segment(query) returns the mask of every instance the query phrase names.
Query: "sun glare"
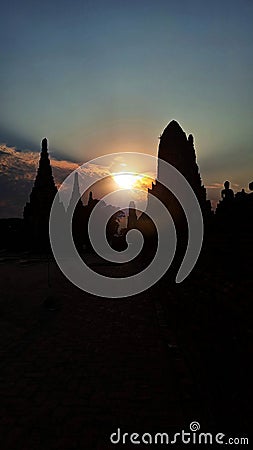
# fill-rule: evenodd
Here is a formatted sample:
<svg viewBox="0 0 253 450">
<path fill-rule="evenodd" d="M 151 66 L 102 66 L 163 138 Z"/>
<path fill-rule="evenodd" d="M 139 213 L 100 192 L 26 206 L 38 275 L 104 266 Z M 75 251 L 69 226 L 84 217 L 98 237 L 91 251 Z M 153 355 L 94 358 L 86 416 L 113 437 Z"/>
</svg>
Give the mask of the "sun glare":
<svg viewBox="0 0 253 450">
<path fill-rule="evenodd" d="M 118 173 L 113 176 L 114 180 L 120 188 L 125 189 L 130 189 L 134 188 L 137 182 L 138 181 L 142 178 L 141 176 L 129 173 Z"/>
<path fill-rule="evenodd" d="M 133 189 L 138 181 L 142 178 L 140 175 L 136 175 L 131 173 L 118 173 L 112 176 L 114 180 L 121 189 Z"/>
</svg>

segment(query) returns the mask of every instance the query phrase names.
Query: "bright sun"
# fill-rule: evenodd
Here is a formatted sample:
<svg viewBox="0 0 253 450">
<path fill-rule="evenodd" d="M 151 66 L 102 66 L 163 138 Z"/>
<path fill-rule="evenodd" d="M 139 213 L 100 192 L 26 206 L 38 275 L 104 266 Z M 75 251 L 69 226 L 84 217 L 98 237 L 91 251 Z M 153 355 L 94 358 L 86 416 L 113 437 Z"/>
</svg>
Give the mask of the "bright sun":
<svg viewBox="0 0 253 450">
<path fill-rule="evenodd" d="M 141 176 L 129 173 L 118 173 L 113 176 L 114 180 L 118 185 L 120 188 L 125 189 L 131 189 L 135 187 L 136 182 L 142 178 Z"/>
</svg>

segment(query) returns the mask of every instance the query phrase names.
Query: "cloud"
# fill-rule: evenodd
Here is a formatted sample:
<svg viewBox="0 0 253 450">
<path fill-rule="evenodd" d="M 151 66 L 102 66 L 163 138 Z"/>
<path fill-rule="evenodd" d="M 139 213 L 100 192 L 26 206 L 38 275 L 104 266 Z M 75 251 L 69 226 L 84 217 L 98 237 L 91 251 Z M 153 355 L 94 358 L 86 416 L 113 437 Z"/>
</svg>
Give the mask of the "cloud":
<svg viewBox="0 0 253 450">
<path fill-rule="evenodd" d="M 22 216 L 24 206 L 27 201 L 35 179 L 39 161 L 40 154 L 38 152 L 26 151 L 19 151 L 14 147 L 10 147 L 5 144 L 0 144 L 0 190 L 1 194 L 0 201 L 0 217 L 9 217 L 13 216 L 18 217 Z M 51 163 L 55 180 L 57 186 L 59 186 L 69 173 L 78 167 L 76 163 L 63 160 L 58 160 L 54 158 L 51 158 Z"/>
<path fill-rule="evenodd" d="M 204 185 L 206 186 L 208 199 L 210 199 L 212 206 L 213 209 L 215 209 L 217 205 L 217 204 L 221 198 L 221 192 L 224 188 L 224 184 L 219 182 L 215 182 Z M 241 187 L 238 183 L 230 183 L 230 187 L 236 192 L 240 191 Z"/>
<path fill-rule="evenodd" d="M 214 184 L 205 185 L 206 189 L 223 189 L 223 187 L 224 187 L 222 183 L 212 183 Z"/>
<path fill-rule="evenodd" d="M 19 151 L 14 147 L 7 146 L 6 144 L 0 144 L 0 190 L 1 194 L 0 201 L 0 217 L 22 217 L 24 205 L 29 199 L 29 195 L 32 189 L 36 175 L 40 157 L 40 153 L 29 151 Z M 61 160 L 54 157 L 50 156 L 50 160 L 53 172 L 55 182 L 58 188 L 69 174 L 80 166 L 76 162 Z M 82 184 L 82 175 L 85 177 L 90 177 L 93 183 L 105 177 L 108 177 L 107 186 L 111 187 L 110 180 L 112 173 L 110 167 L 87 163 L 79 172 L 80 176 L 79 179 L 80 188 Z M 104 187 L 100 189 L 101 184 L 99 184 L 94 190 L 95 196 L 102 198 L 106 190 Z M 83 197 L 87 202 L 87 194 Z M 146 187 L 143 180 L 143 190 Z"/>
<path fill-rule="evenodd" d="M 0 144 L 0 217 L 22 217 L 24 205 L 28 200 L 36 175 L 40 156 L 39 152 L 25 151 L 20 151 L 5 144 Z M 132 171 L 132 167 L 127 167 L 122 157 L 115 156 L 113 162 L 108 167 L 94 164 L 88 163 L 80 170 L 80 187 L 82 183 L 82 175 L 85 177 L 90 177 L 93 183 L 102 178 L 107 177 L 104 182 L 98 182 L 92 189 L 95 197 L 101 198 L 114 187 L 111 177 L 113 173 L 118 172 Z M 55 181 L 58 188 L 66 177 L 80 165 L 75 162 L 59 159 L 50 155 L 51 164 Z M 133 198 L 138 208 L 138 203 L 145 206 L 145 200 L 147 191 L 155 177 L 155 172 L 149 171 L 137 182 L 135 187 L 142 190 L 143 193 L 135 191 Z M 209 179 L 205 186 L 207 190 L 208 196 L 212 203 L 214 209 L 220 198 L 220 192 L 224 188 L 223 183 Z M 231 187 L 235 192 L 241 189 L 241 184 L 231 182 Z M 115 201 L 120 207 L 120 195 L 115 196 Z M 88 197 L 88 192 L 82 197 L 85 203 Z M 137 166 L 141 167 L 137 160 Z"/>
<path fill-rule="evenodd" d="M 149 190 L 147 189 L 152 187 L 152 182 L 156 181 L 155 180 L 155 175 L 151 176 L 144 176 L 139 179 L 135 184 L 138 189 L 141 189 L 145 191 Z"/>
<path fill-rule="evenodd" d="M 217 183 L 208 184 L 210 185 L 206 185 L 204 186 L 208 189 L 224 189 L 224 183 L 220 183 L 216 182 Z M 234 189 L 238 189 L 239 186 L 241 186 L 237 183 L 231 183 L 231 188 Z"/>
</svg>

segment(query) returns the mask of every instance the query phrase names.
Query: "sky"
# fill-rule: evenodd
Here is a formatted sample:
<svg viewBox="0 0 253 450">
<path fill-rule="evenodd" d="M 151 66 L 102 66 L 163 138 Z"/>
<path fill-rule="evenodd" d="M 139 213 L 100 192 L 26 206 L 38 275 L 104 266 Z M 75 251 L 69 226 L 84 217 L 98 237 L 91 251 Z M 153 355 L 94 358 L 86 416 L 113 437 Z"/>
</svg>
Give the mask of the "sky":
<svg viewBox="0 0 253 450">
<path fill-rule="evenodd" d="M 252 144 L 253 140 L 253 51 L 253 2 L 249 0 L 178 1 L 164 0 L 88 0 L 43 0 L 10 0 L 2 3 L 0 36 L 1 48 L 0 93 L 1 109 L 0 142 L 5 150 L 5 171 L 0 166 L 0 176 L 2 215 L 22 214 L 21 207 L 9 206 L 16 193 L 12 179 L 22 183 L 27 175 L 17 174 L 14 163 L 6 169 L 6 154 L 16 152 L 27 162 L 27 153 L 40 151 L 40 140 L 45 136 L 49 138 L 51 156 L 56 160 L 65 160 L 64 172 L 68 164 L 83 163 L 101 155 L 114 152 L 134 151 L 157 154 L 158 136 L 172 119 L 178 120 L 185 132 L 194 134 L 198 162 L 203 180 L 208 189 L 209 198 L 216 202 L 223 182 L 229 178 L 235 190 L 246 187 L 253 178 Z M 20 202 L 27 201 L 28 184 L 21 194 Z"/>
</svg>

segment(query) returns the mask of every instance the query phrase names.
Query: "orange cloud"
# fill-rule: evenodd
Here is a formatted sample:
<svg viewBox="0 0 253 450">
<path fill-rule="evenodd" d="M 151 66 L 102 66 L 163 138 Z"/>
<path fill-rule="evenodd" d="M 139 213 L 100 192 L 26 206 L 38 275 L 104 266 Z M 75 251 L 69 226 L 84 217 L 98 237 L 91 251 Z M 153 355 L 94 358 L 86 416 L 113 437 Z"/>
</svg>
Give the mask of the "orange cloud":
<svg viewBox="0 0 253 450">
<path fill-rule="evenodd" d="M 26 151 L 19 151 L 14 147 L 9 147 L 5 144 L 0 144 L 0 159 L 1 163 L 0 168 L 0 175 L 5 174 L 13 180 L 34 180 L 38 166 L 40 155 L 38 152 Z M 52 157 L 50 158 L 51 164 L 54 169 L 54 173 L 57 185 L 63 181 L 63 176 L 66 175 L 79 166 L 76 163 L 63 160 L 58 160 Z"/>
<path fill-rule="evenodd" d="M 5 144 L 0 144 L 0 190 L 1 194 L 0 205 L 0 217 L 22 216 L 23 207 L 28 200 L 36 175 L 40 155 L 38 152 L 26 151 L 19 151 L 14 147 L 9 147 Z M 59 186 L 69 173 L 79 165 L 72 162 L 62 160 L 60 161 L 52 157 L 51 159 L 51 163 L 56 184 Z"/>
</svg>

